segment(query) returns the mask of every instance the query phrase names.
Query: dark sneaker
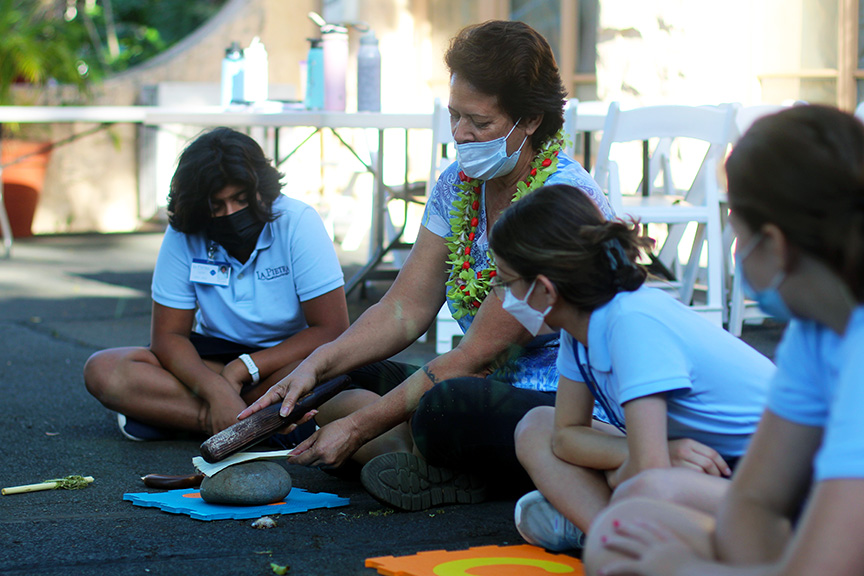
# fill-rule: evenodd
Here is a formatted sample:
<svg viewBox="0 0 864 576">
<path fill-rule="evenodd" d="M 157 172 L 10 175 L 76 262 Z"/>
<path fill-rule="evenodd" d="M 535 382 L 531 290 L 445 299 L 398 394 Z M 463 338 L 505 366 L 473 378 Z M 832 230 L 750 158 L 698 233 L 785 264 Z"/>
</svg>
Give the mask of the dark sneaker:
<svg viewBox="0 0 864 576">
<path fill-rule="evenodd" d="M 118 412 L 117 419 L 119 428 L 124 437 L 130 440 L 137 441 L 152 441 L 173 439 L 174 435 L 168 430 L 152 426 L 136 420 Z"/>
<path fill-rule="evenodd" d="M 361 482 L 365 489 L 378 501 L 401 510 L 418 511 L 445 504 L 469 504 L 483 502 L 486 497 L 486 486 L 484 481 L 475 475 L 430 465 L 421 458 L 409 453 L 396 452 L 380 455 L 369 461 L 361 470 Z"/>
</svg>

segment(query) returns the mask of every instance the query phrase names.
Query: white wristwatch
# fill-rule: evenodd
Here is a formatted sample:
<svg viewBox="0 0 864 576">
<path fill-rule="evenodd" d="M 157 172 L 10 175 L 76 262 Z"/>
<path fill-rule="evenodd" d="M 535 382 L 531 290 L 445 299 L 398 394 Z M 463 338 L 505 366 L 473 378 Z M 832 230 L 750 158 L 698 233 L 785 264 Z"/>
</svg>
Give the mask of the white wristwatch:
<svg viewBox="0 0 864 576">
<path fill-rule="evenodd" d="M 259 370 L 257 366 L 249 354 L 243 354 L 238 357 L 245 365 L 250 375 L 251 375 L 253 384 L 258 384 L 260 379 L 259 374 Z"/>
</svg>

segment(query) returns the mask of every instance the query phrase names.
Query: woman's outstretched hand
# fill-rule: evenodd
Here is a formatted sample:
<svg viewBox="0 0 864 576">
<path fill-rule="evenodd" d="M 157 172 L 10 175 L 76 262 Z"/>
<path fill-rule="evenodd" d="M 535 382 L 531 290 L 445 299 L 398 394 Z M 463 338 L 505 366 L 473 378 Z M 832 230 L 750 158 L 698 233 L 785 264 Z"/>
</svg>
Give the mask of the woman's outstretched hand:
<svg viewBox="0 0 864 576">
<path fill-rule="evenodd" d="M 287 376 L 275 384 L 257 400 L 241 412 L 237 417 L 240 421 L 269 405 L 281 402 L 280 414 L 284 417 L 291 413 L 299 398 L 311 392 L 318 382 L 314 374 L 303 370 L 302 364 Z"/>
</svg>

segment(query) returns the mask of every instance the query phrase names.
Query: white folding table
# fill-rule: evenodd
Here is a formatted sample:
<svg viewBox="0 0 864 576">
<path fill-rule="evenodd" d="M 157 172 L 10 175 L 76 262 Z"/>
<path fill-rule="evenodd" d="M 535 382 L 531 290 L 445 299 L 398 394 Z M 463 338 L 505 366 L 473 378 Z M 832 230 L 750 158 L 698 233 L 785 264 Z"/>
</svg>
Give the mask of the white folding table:
<svg viewBox="0 0 864 576">
<path fill-rule="evenodd" d="M 256 126 L 277 128 L 288 127 L 312 127 L 317 131 L 328 128 L 375 177 L 371 230 L 371 253 L 368 263 L 346 285 L 346 292 L 351 292 L 379 263 L 390 247 L 384 245 L 384 218 L 387 187 L 383 180 L 384 154 L 384 131 L 390 129 L 432 129 L 432 113 L 392 113 L 308 111 L 300 110 L 262 111 L 252 106 L 244 108 L 200 107 L 90 106 L 0 106 L 0 123 L 89 123 L 104 124 L 129 123 L 156 126 L 167 124 L 242 127 Z M 375 167 L 367 164 L 339 134 L 338 129 L 376 129 L 378 133 L 378 152 Z M 11 228 L 3 205 L 2 168 L 0 164 L 0 222 L 6 258 L 10 255 L 13 242 Z"/>
<path fill-rule="evenodd" d="M 395 113 L 308 111 L 304 110 L 286 110 L 279 112 L 267 112 L 257 111 L 253 108 L 242 110 L 218 107 L 174 108 L 157 107 L 148 109 L 144 123 L 148 125 L 179 124 L 207 126 L 220 126 L 239 127 L 254 126 L 279 128 L 288 127 L 311 127 L 316 129 L 310 137 L 322 129 L 329 129 L 354 156 L 374 177 L 372 216 L 370 242 L 371 246 L 369 261 L 346 284 L 346 293 L 353 291 L 378 265 L 393 245 L 400 241 L 398 237 L 385 247 L 384 222 L 388 186 L 383 182 L 384 160 L 384 131 L 390 129 L 432 129 L 432 113 Z M 368 164 L 339 134 L 339 129 L 373 129 L 378 131 L 378 151 L 375 166 Z M 308 138 L 283 158 L 279 154 L 278 147 L 275 156 L 280 164 L 306 142 Z"/>
</svg>

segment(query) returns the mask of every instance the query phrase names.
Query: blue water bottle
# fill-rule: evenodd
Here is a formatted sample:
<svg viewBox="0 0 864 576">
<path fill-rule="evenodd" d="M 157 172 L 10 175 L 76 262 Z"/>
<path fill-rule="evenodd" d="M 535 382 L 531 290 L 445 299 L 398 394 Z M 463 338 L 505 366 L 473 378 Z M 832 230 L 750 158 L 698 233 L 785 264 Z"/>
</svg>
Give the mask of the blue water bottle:
<svg viewBox="0 0 864 576">
<path fill-rule="evenodd" d="M 221 75 L 221 79 L 220 102 L 223 107 L 227 107 L 233 102 L 241 102 L 245 100 L 244 91 L 244 73 L 245 67 L 243 50 L 240 47 L 237 42 L 233 42 L 226 50 L 225 56 L 222 62 Z"/>
<path fill-rule="evenodd" d="M 322 110 L 324 106 L 324 56 L 322 43 L 321 39 L 313 38 L 309 38 L 310 46 L 307 58 L 307 72 L 305 102 L 305 108 L 311 110 Z"/>
</svg>

